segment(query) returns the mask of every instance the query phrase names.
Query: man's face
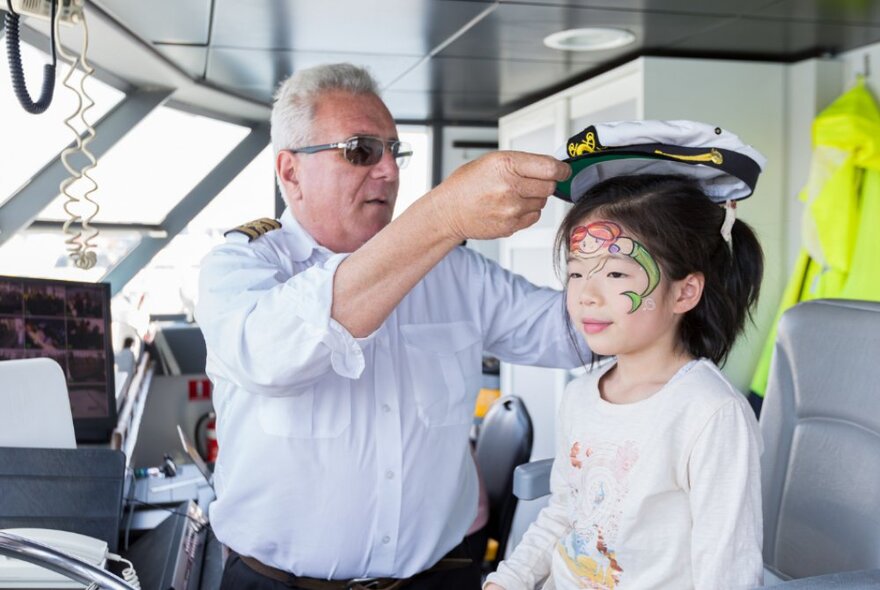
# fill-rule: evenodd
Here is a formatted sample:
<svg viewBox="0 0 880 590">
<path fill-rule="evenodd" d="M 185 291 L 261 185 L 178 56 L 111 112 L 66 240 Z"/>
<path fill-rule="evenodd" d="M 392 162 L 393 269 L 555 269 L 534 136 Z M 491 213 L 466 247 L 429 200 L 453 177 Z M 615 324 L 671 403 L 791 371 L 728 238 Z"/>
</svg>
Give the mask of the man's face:
<svg viewBox="0 0 880 590">
<path fill-rule="evenodd" d="M 399 169 L 387 146 L 381 160 L 373 166 L 355 166 L 344 159 L 343 150 L 330 150 L 311 154 L 281 152 L 275 162 L 295 217 L 318 243 L 335 252 L 352 252 L 361 246 L 391 221 L 399 184 Z M 333 91 L 318 97 L 309 145 L 343 142 L 354 135 L 368 135 L 390 140 L 398 139 L 395 123 L 383 102 L 376 95 L 355 95 L 345 92 Z"/>
</svg>

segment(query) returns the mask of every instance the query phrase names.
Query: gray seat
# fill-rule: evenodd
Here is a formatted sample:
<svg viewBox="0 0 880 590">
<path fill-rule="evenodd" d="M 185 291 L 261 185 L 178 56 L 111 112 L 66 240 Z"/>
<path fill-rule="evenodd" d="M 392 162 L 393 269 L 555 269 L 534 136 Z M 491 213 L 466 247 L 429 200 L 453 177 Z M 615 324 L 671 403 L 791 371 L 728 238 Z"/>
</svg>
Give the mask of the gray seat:
<svg viewBox="0 0 880 590">
<path fill-rule="evenodd" d="M 838 300 L 817 300 L 799 304 L 782 315 L 760 422 L 765 448 L 762 457 L 762 477 L 764 524 L 764 558 L 768 573 L 785 581 L 777 586 L 787 590 L 829 588 L 854 589 L 880 588 L 880 303 Z M 514 490 L 520 499 L 532 499 L 548 493 L 551 459 L 520 466 L 515 472 Z"/>
<path fill-rule="evenodd" d="M 765 448 L 762 461 L 764 528 L 764 559 L 768 570 L 786 580 L 856 570 L 880 568 L 880 303 L 837 300 L 817 300 L 799 304 L 782 315 L 760 422 Z"/>
<path fill-rule="evenodd" d="M 76 442 L 70 400 L 63 370 L 57 362 L 49 357 L 0 361 L 0 447 L 59 448 L 76 448 Z"/>
<path fill-rule="evenodd" d="M 503 558 L 518 498 L 513 493 L 513 478 L 514 468 L 527 462 L 531 454 L 533 439 L 533 430 L 530 417 L 522 400 L 515 396 L 504 396 L 494 402 L 483 420 L 476 446 L 475 457 L 489 500 L 489 519 L 486 526 L 489 537 L 499 542 L 495 557 L 488 566 L 493 571 L 499 562 Z"/>
</svg>

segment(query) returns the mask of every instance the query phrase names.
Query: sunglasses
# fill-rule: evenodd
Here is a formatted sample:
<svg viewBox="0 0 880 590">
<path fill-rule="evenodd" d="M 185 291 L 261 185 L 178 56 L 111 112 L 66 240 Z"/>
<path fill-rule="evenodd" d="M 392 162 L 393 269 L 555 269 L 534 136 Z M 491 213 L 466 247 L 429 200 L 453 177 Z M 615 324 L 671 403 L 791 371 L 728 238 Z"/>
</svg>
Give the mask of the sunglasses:
<svg viewBox="0 0 880 590">
<path fill-rule="evenodd" d="M 311 154 L 323 151 L 342 149 L 344 158 L 354 166 L 372 166 L 380 162 L 387 145 L 399 169 L 403 169 L 407 165 L 412 154 L 412 148 L 409 143 L 396 140 L 385 140 L 381 138 L 372 136 L 353 136 L 342 142 L 303 147 L 287 150 L 294 153 L 304 153 Z"/>
</svg>

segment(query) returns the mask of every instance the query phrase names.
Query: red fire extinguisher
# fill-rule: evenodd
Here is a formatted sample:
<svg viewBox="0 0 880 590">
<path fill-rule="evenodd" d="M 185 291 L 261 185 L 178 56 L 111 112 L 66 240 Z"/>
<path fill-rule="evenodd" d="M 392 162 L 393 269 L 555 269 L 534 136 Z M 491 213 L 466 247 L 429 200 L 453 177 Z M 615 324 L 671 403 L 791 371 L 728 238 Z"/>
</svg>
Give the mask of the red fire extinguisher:
<svg viewBox="0 0 880 590">
<path fill-rule="evenodd" d="M 204 414 L 198 420 L 196 424 L 196 442 L 198 450 L 207 463 L 212 463 L 216 461 L 219 451 L 216 430 L 216 415 L 213 411 Z"/>
<path fill-rule="evenodd" d="M 208 463 L 212 463 L 216 462 L 219 452 L 219 447 L 217 439 L 216 426 L 216 415 L 211 411 L 206 427 L 206 460 Z"/>
</svg>

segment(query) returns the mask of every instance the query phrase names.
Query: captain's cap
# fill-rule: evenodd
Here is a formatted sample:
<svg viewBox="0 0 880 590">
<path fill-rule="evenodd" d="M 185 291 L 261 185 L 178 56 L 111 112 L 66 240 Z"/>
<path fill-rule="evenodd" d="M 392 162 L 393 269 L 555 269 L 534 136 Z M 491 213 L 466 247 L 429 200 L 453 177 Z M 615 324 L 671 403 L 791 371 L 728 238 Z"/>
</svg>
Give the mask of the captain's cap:
<svg viewBox="0 0 880 590">
<path fill-rule="evenodd" d="M 638 174 L 675 174 L 687 176 L 697 181 L 704 193 L 716 202 L 743 199 L 752 194 L 766 158 L 752 147 L 743 143 L 736 135 L 719 127 L 686 120 L 661 121 L 648 120 L 604 123 L 592 125 L 570 138 L 563 149 L 555 156 L 571 165 L 572 175 L 568 180 L 558 183 L 554 195 L 566 201 L 576 202 L 592 187 L 602 181 L 616 176 Z"/>
</svg>

